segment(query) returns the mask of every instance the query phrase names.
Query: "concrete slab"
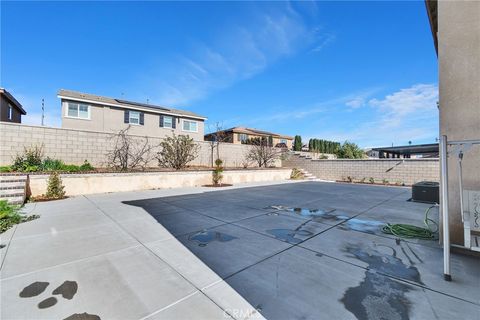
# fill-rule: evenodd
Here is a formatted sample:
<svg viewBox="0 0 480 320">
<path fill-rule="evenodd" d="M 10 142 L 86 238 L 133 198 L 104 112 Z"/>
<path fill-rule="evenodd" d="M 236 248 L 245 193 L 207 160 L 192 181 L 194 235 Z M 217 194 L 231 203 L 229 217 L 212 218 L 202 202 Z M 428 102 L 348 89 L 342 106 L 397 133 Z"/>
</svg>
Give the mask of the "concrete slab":
<svg viewBox="0 0 480 320">
<path fill-rule="evenodd" d="M 149 320 L 163 320 L 194 319 L 202 320 L 221 319 L 233 319 L 224 310 L 220 308 L 206 296 L 200 292 L 197 292 L 185 299 L 155 314 L 146 318 Z"/>
<path fill-rule="evenodd" d="M 184 235 L 192 232 L 206 229 L 224 224 L 222 221 L 214 219 L 192 212 L 184 212 L 180 213 L 161 215 L 154 215 L 153 217 L 173 235 L 178 236 Z"/>
<path fill-rule="evenodd" d="M 293 244 L 297 244 L 310 238 L 329 228 L 331 226 L 306 219 L 300 219 L 281 212 L 276 213 L 264 214 L 263 215 L 236 222 L 234 224 L 276 239 Z"/>
<path fill-rule="evenodd" d="M 232 225 L 225 225 L 209 229 L 204 233 L 193 233 L 180 237 L 179 240 L 193 253 L 198 257 L 222 278 L 226 277 L 269 256 L 287 248 L 292 246 L 288 244 L 257 233 L 249 230 Z"/>
<path fill-rule="evenodd" d="M 13 238 L 2 269 L 1 278 L 8 278 L 13 276 L 78 260 L 138 245 L 136 241 L 117 226 L 112 224 L 107 224 L 85 228 L 77 229 L 50 234 L 44 234 L 32 237 Z"/>
<path fill-rule="evenodd" d="M 403 282 L 375 273 L 371 273 L 363 269 L 299 247 L 294 247 L 229 278 L 227 282 L 254 306 L 268 319 L 450 319 L 454 318 L 475 319 L 478 314 L 479 307 L 473 304 L 428 290 L 424 290 Z M 449 305 L 449 309 L 444 306 Z"/>
<path fill-rule="evenodd" d="M 371 269 L 381 273 L 407 281 L 417 285 L 427 287 L 433 290 L 449 294 L 471 302 L 480 305 L 480 276 L 477 271 L 479 263 L 477 258 L 465 256 L 452 255 L 452 272 L 455 276 L 452 282 L 443 281 L 442 249 L 420 245 L 398 240 L 381 237 L 361 232 L 340 230 L 339 228 L 334 228 L 301 244 L 301 246 L 352 264 Z"/>
<path fill-rule="evenodd" d="M 212 208 L 201 208 L 195 209 L 195 212 L 206 216 L 212 218 L 220 220 L 229 223 L 261 215 L 265 214 L 265 212 L 261 210 L 253 209 L 237 205 L 227 204 L 227 205 L 211 207 Z"/>
<path fill-rule="evenodd" d="M 197 291 L 194 287 L 185 280 L 171 268 L 143 247 L 135 247 L 69 264 L 62 265 L 34 272 L 2 281 L 1 299 L 2 303 L 1 319 L 63 319 L 74 314 L 86 313 L 98 316 L 102 319 L 139 319 L 172 304 Z M 21 297 L 19 293 L 23 292 L 22 296 L 26 296 L 26 287 L 38 281 L 48 283 L 46 289 L 37 295 L 30 294 L 31 297 Z M 55 294 L 55 290 L 65 281 L 69 281 L 76 289 L 64 290 L 65 296 Z M 39 303 L 52 297 L 58 301 L 53 307 L 39 308 Z"/>
</svg>

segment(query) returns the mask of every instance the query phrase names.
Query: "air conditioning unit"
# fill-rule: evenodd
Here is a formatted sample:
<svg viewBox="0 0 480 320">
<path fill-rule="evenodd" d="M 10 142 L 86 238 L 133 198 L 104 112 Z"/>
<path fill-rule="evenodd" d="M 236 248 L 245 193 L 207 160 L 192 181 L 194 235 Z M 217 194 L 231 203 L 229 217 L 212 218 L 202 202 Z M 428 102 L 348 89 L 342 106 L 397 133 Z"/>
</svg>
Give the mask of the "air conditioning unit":
<svg viewBox="0 0 480 320">
<path fill-rule="evenodd" d="M 430 203 L 439 203 L 439 182 L 423 181 L 416 183 L 412 186 L 412 201 Z"/>
</svg>

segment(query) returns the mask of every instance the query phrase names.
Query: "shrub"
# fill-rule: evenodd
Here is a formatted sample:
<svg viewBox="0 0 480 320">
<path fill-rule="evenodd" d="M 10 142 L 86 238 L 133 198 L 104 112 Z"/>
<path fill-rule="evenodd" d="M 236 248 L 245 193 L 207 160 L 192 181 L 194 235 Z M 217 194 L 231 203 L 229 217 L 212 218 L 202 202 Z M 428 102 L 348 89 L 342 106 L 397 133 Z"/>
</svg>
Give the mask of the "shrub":
<svg viewBox="0 0 480 320">
<path fill-rule="evenodd" d="M 157 159 L 159 163 L 159 166 L 165 167 L 169 167 L 178 170 L 185 168 L 189 162 L 193 161 L 198 155 L 199 147 L 194 141 L 193 139 L 188 136 L 182 135 L 173 135 L 164 139 L 160 144 L 161 149 L 157 154 Z"/>
<path fill-rule="evenodd" d="M 81 165 L 79 169 L 81 170 L 79 171 L 93 171 L 95 169 L 86 159 L 82 165 Z"/>
<path fill-rule="evenodd" d="M 384 178 L 383 180 L 382 178 L 382 183 L 386 185 L 390 182 L 388 180 Z"/>
<path fill-rule="evenodd" d="M 14 159 L 12 166 L 13 171 L 25 171 L 30 172 L 39 171 L 41 168 L 44 154 L 43 149 L 43 145 L 38 146 L 32 146 L 28 148 L 24 146 L 24 150 L 22 154 L 17 154 Z"/>
<path fill-rule="evenodd" d="M 259 167 L 269 167 L 273 165 L 274 161 L 278 159 L 282 156 L 283 152 L 279 149 L 272 146 L 267 139 L 251 139 L 251 146 L 249 150 L 246 155 L 246 160 L 251 161 L 257 163 Z"/>
<path fill-rule="evenodd" d="M 9 172 L 13 171 L 12 167 L 10 166 L 0 166 L 0 172 Z"/>
<path fill-rule="evenodd" d="M 304 175 L 303 172 L 296 168 L 293 168 L 291 174 L 290 179 L 295 180 L 299 180 L 304 179 Z"/>
<path fill-rule="evenodd" d="M 65 195 L 64 187 L 61 179 L 58 173 L 57 172 L 53 172 L 50 176 L 48 180 L 47 190 L 46 195 L 47 198 L 54 199 L 60 199 L 64 197 Z"/>
<path fill-rule="evenodd" d="M 217 159 L 216 161 L 215 159 L 215 167 L 213 171 L 212 172 L 212 180 L 214 185 L 218 185 L 222 183 L 221 182 L 223 178 L 223 165 L 222 167 L 223 162 L 221 159 Z"/>
<path fill-rule="evenodd" d="M 14 206 L 9 204 L 6 200 L 0 200 L 0 234 L 4 232 L 16 224 L 32 220 L 40 217 L 36 215 L 27 216 L 23 216 L 19 214 L 18 210 L 18 206 Z"/>
<path fill-rule="evenodd" d="M 370 177 L 369 180 L 370 183 L 373 184 L 375 183 L 375 181 L 373 177 Z"/>
<path fill-rule="evenodd" d="M 302 149 L 302 140 L 300 135 L 296 135 L 294 139 L 294 143 L 293 147 L 294 151 L 301 151 Z"/>
<path fill-rule="evenodd" d="M 53 159 L 49 157 L 47 157 L 47 158 L 43 160 L 42 166 L 42 170 L 45 171 L 56 171 L 63 170 L 63 168 L 65 165 L 62 160 L 57 159 Z"/>
<path fill-rule="evenodd" d="M 353 182 L 354 178 L 350 176 L 347 176 L 347 181 L 351 183 Z"/>
</svg>

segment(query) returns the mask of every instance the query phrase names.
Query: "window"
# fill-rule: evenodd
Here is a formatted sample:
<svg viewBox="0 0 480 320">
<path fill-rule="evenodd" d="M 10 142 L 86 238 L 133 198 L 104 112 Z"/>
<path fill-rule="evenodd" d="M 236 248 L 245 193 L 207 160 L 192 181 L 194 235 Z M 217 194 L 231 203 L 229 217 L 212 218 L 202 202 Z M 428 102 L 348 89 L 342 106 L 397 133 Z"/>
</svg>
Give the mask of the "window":
<svg viewBox="0 0 480 320">
<path fill-rule="evenodd" d="M 83 119 L 90 119 L 90 108 L 88 105 L 76 103 L 68 103 L 67 114 L 68 117 Z"/>
<path fill-rule="evenodd" d="M 238 140 L 242 142 L 246 142 L 248 139 L 248 135 L 246 134 L 238 134 Z"/>
<path fill-rule="evenodd" d="M 8 120 L 12 120 L 13 118 L 13 108 L 9 103 L 8 105 Z"/>
<path fill-rule="evenodd" d="M 129 123 L 132 124 L 140 124 L 140 112 L 134 111 L 130 111 L 129 114 Z"/>
<path fill-rule="evenodd" d="M 164 116 L 163 119 L 163 127 L 168 128 L 173 128 L 173 118 L 169 116 Z"/>
<path fill-rule="evenodd" d="M 287 144 L 287 140 L 285 139 L 280 139 L 280 143 L 284 143 Z"/>
<path fill-rule="evenodd" d="M 198 123 L 194 121 L 184 120 L 183 121 L 183 131 L 196 132 L 198 131 L 197 124 Z"/>
</svg>

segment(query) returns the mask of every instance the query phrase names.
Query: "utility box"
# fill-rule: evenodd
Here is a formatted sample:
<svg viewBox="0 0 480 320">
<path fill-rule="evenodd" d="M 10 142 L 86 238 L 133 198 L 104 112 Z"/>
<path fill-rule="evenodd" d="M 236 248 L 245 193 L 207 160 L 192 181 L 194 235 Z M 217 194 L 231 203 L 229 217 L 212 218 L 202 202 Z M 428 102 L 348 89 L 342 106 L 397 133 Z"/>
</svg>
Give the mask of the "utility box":
<svg viewBox="0 0 480 320">
<path fill-rule="evenodd" d="M 418 202 L 431 203 L 439 203 L 439 182 L 423 181 L 416 183 L 412 186 L 412 201 Z"/>
</svg>

